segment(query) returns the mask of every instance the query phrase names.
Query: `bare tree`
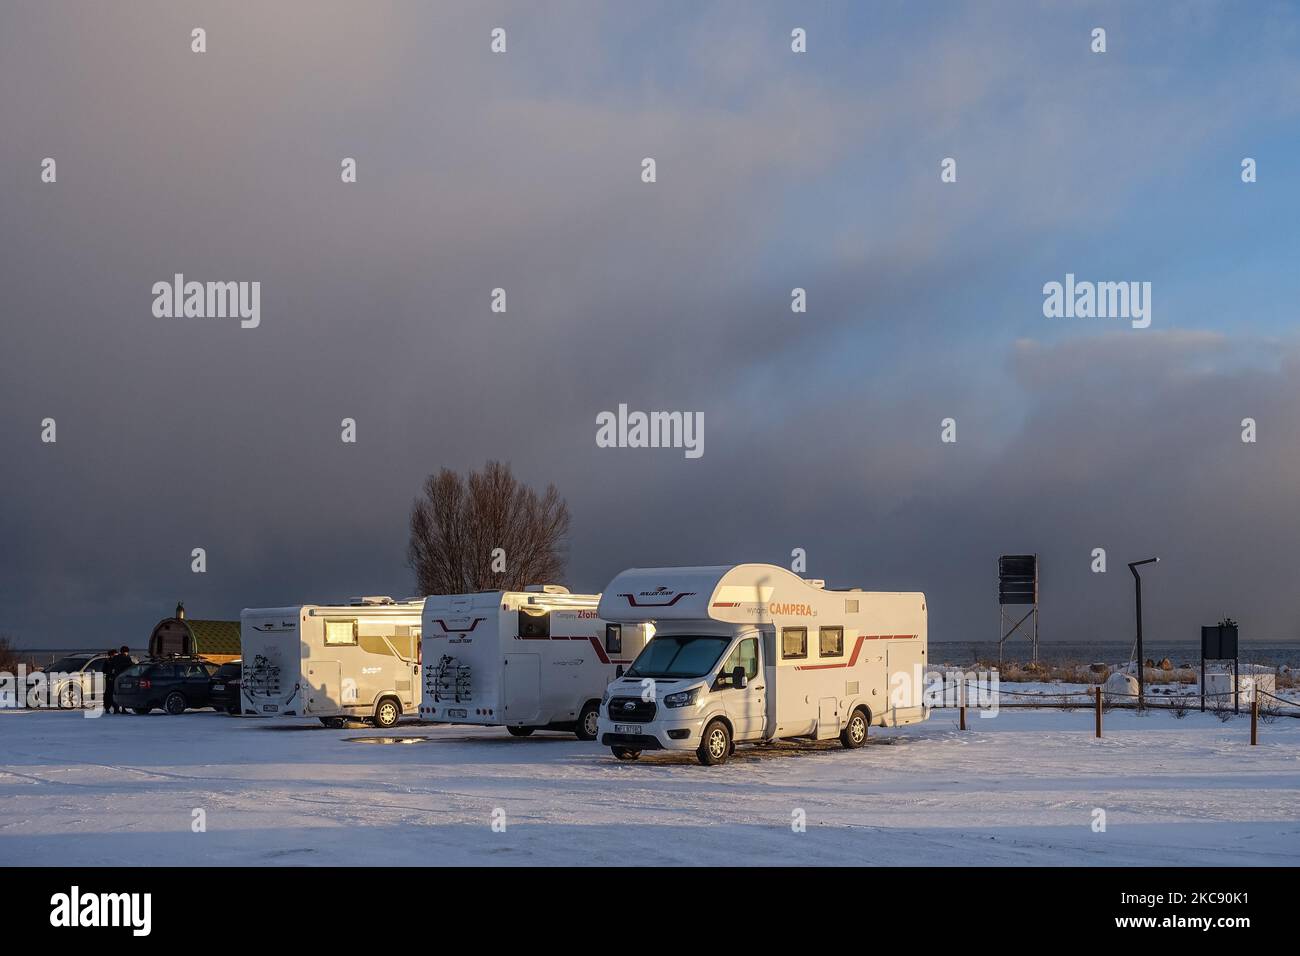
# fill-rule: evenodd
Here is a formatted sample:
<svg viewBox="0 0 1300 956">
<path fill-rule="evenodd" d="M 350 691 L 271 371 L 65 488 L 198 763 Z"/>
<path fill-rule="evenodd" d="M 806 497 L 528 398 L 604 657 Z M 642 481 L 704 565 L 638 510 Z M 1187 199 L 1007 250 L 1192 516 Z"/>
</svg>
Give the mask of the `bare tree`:
<svg viewBox="0 0 1300 956">
<path fill-rule="evenodd" d="M 488 590 L 518 590 L 530 584 L 559 582 L 566 564 L 565 539 L 571 522 L 567 506 L 552 484 L 541 495 L 515 479 L 509 465 L 490 460 L 481 472 L 471 472 L 466 480 L 448 468 L 426 478 L 422 493 L 412 505 L 407 561 L 415 572 L 418 591 L 421 595 L 465 593 Z"/>
<path fill-rule="evenodd" d="M 11 637 L 6 634 L 0 634 L 0 671 L 14 672 L 25 659 L 14 647 Z"/>
</svg>

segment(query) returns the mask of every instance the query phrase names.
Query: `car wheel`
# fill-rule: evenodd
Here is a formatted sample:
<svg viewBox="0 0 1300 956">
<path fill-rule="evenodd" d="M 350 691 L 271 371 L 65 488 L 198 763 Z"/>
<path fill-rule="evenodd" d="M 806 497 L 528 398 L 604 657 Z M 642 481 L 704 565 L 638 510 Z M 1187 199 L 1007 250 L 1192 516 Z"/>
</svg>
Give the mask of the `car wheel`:
<svg viewBox="0 0 1300 956">
<path fill-rule="evenodd" d="M 376 727 L 387 729 L 392 727 L 397 723 L 401 713 L 398 704 L 391 699 L 386 698 L 378 703 L 373 720 Z"/>
<path fill-rule="evenodd" d="M 621 761 L 633 761 L 638 759 L 641 755 L 641 751 L 622 747 L 612 747 L 611 750 L 614 756 Z"/>
<path fill-rule="evenodd" d="M 858 749 L 866 742 L 868 730 L 868 722 L 865 712 L 860 708 L 854 710 L 845 728 L 840 732 L 840 740 L 843 746 L 848 749 Z"/>
<path fill-rule="evenodd" d="M 523 726 L 508 726 L 507 729 L 512 736 L 519 737 L 526 737 L 531 735 L 536 728 Z"/>
<path fill-rule="evenodd" d="M 725 763 L 731 752 L 731 735 L 725 723 L 721 720 L 715 719 L 706 726 L 697 754 L 700 764 L 707 766 L 713 766 Z"/>
<path fill-rule="evenodd" d="M 151 712 L 152 708 L 146 707 L 135 707 L 131 709 L 135 714 L 140 715 L 147 715 Z"/>
<path fill-rule="evenodd" d="M 173 691 L 167 695 L 164 701 L 164 710 L 171 715 L 178 715 L 184 713 L 186 706 L 186 700 L 183 694 L 178 691 Z"/>
<path fill-rule="evenodd" d="M 58 696 L 58 700 L 60 708 L 74 709 L 79 707 L 81 702 L 82 697 L 79 686 L 74 684 L 65 684 L 60 690 Z"/>
<path fill-rule="evenodd" d="M 575 734 L 579 740 L 588 741 L 595 740 L 598 732 L 599 706 L 598 702 L 588 702 L 583 708 L 578 718 L 575 730 Z"/>
</svg>

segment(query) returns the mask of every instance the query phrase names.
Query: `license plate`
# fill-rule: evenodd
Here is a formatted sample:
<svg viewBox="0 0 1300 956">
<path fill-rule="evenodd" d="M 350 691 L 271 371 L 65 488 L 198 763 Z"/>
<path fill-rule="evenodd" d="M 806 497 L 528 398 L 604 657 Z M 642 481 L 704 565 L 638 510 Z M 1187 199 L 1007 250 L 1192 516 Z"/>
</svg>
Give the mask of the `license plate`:
<svg viewBox="0 0 1300 956">
<path fill-rule="evenodd" d="M 278 705 L 269 704 L 262 705 L 262 712 L 274 712 L 278 711 Z"/>
<path fill-rule="evenodd" d="M 215 684 L 211 686 L 214 692 L 219 691 L 225 691 L 225 684 Z"/>
<path fill-rule="evenodd" d="M 459 718 L 467 718 L 467 709 L 448 709 L 446 712 L 448 717 Z"/>
<path fill-rule="evenodd" d="M 641 725 L 629 724 L 615 724 L 615 733 L 620 734 L 640 735 L 643 729 Z"/>
</svg>

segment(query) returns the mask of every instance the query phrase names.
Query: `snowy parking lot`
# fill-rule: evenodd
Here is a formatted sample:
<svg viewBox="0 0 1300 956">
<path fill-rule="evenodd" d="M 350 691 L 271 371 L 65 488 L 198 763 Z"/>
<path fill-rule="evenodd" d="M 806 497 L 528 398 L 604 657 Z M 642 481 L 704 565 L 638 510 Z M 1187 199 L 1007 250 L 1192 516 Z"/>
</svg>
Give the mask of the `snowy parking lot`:
<svg viewBox="0 0 1300 956">
<path fill-rule="evenodd" d="M 742 748 L 728 765 L 705 769 L 688 757 L 647 755 L 636 763 L 619 763 L 601 746 L 554 733 L 516 740 L 500 730 L 403 723 L 394 731 L 327 729 L 314 722 L 237 719 L 211 712 L 87 718 L 76 712 L 0 711 L 0 864 L 372 864 L 892 864 L 1203 865 L 1292 864 L 1300 857 L 1300 720 L 1286 718 L 1261 726 L 1259 747 L 1249 747 L 1249 718 L 1220 722 L 1209 714 L 1108 712 L 1104 739 L 1095 740 L 1091 711 L 1005 709 L 994 719 L 971 718 L 967 732 L 958 731 L 953 711 L 940 711 L 925 724 L 873 732 L 868 746 L 852 752 L 834 743 Z"/>
</svg>

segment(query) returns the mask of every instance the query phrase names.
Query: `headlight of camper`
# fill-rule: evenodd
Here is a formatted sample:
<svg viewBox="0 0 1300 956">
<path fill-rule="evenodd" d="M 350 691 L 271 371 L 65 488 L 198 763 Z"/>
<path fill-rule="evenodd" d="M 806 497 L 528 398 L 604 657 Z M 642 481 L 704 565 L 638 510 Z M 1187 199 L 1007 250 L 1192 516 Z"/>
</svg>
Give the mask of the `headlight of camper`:
<svg viewBox="0 0 1300 956">
<path fill-rule="evenodd" d="M 679 708 L 689 706 L 695 703 L 701 688 L 697 686 L 686 691 L 666 695 L 663 699 L 665 706 L 669 708 Z"/>
</svg>

